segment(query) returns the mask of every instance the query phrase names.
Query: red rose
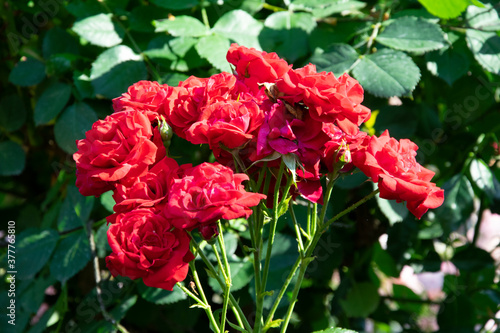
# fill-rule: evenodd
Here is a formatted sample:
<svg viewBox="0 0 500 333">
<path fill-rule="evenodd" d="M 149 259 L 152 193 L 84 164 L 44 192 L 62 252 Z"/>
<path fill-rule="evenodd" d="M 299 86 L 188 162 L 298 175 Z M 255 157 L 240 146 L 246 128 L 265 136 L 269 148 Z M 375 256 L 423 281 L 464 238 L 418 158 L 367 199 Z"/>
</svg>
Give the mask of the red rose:
<svg viewBox="0 0 500 333">
<path fill-rule="evenodd" d="M 195 258 L 189 249 L 190 237 L 184 230 L 173 229 L 169 221 L 162 216 L 158 215 L 147 209 L 137 209 L 132 211 L 118 215 L 116 222 L 110 226 L 107 233 L 110 246 L 113 252 L 106 259 L 106 264 L 112 275 L 116 277 L 117 275 L 126 276 L 132 279 L 142 278 L 144 283 L 148 286 L 165 289 L 171 291 L 176 283 L 185 279 L 189 268 L 188 263 Z"/>
<path fill-rule="evenodd" d="M 191 230 L 198 227 L 208 227 L 220 219 L 233 219 L 243 217 L 248 218 L 252 212 L 251 207 L 258 205 L 260 200 L 267 197 L 262 194 L 246 192 L 241 182 L 250 179 L 244 174 L 233 174 L 232 170 L 217 163 L 204 163 L 197 166 L 185 169 L 182 178 L 175 179 L 170 189 L 168 202 L 164 210 L 164 214 L 167 218 L 171 218 L 175 227 Z"/>
<path fill-rule="evenodd" d="M 113 208 L 115 214 L 108 216 L 107 221 L 111 223 L 115 223 L 115 219 L 119 213 L 123 213 L 138 208 L 150 208 L 156 213 L 161 212 L 168 198 L 168 190 L 173 179 L 176 176 L 174 171 L 178 170 L 179 166 L 175 160 L 166 156 L 164 159 L 154 165 L 145 175 L 138 177 L 131 186 L 126 186 L 122 184 L 117 184 L 113 196 L 116 203 Z"/>
<path fill-rule="evenodd" d="M 271 110 L 267 113 L 266 118 L 258 133 L 257 146 L 257 154 L 260 159 L 275 152 L 275 151 L 283 155 L 292 153 L 298 156 L 301 163 L 308 169 L 316 169 L 315 175 L 318 175 L 320 158 L 325 144 L 330 138 L 322 131 L 323 124 L 311 118 L 308 113 L 304 113 L 299 119 L 288 111 L 282 102 L 280 101 L 272 106 Z"/>
<path fill-rule="evenodd" d="M 361 86 L 358 82 L 347 74 L 343 75 L 337 79 L 331 72 L 325 72 L 317 73 L 314 65 L 310 64 L 302 68 L 288 71 L 281 79 L 277 80 L 276 85 L 280 93 L 279 96 L 291 104 L 303 102 L 309 109 L 310 114 L 313 119 L 324 122 L 334 122 L 345 132 L 351 135 L 355 135 L 359 130 L 358 126 L 370 118 L 370 110 L 360 104 L 363 100 L 363 90 Z"/>
<path fill-rule="evenodd" d="M 230 149 L 234 149 L 244 145 L 255 137 L 255 133 L 264 120 L 264 113 L 255 102 L 251 101 L 247 102 L 231 101 L 221 101 L 208 105 L 203 111 L 198 122 L 194 123 L 186 132 L 186 139 L 194 144 L 201 144 L 208 143 L 213 151 L 216 157 L 220 155 L 221 149 L 221 144 Z"/>
<path fill-rule="evenodd" d="M 232 44 L 227 53 L 227 61 L 235 66 L 238 78 L 243 81 L 246 85 L 250 87 L 252 91 L 258 90 L 258 84 L 261 83 L 268 82 L 272 83 L 276 80 L 284 75 L 291 67 L 286 61 L 282 59 L 275 53 L 268 53 L 251 48 L 240 46 L 236 44 Z"/>
<path fill-rule="evenodd" d="M 380 197 L 385 199 L 394 200 L 398 202 L 405 201 L 410 212 L 419 218 L 429 209 L 438 207 L 444 202 L 444 191 L 430 181 L 435 173 L 425 168 L 416 162 L 415 158 L 418 147 L 415 143 L 407 139 L 403 139 L 398 141 L 390 137 L 387 130 L 378 138 L 375 136 L 366 138 L 362 146 L 353 155 L 353 163 L 358 168 L 375 182 L 378 182 L 378 186 L 380 190 Z"/>
<path fill-rule="evenodd" d="M 324 124 L 323 129 L 328 135 L 330 139 L 325 145 L 324 153 L 321 159 L 322 163 L 329 172 L 333 172 L 338 162 L 342 159 L 342 163 L 346 163 L 337 171 L 344 172 L 349 172 L 354 166 L 352 163 L 352 156 L 363 142 L 368 133 L 360 131 L 355 135 L 349 135 L 345 133 L 333 124 Z"/>
<path fill-rule="evenodd" d="M 136 177 L 144 175 L 148 171 L 148 166 L 154 163 L 158 148 L 151 140 L 153 133 L 151 124 L 147 116 L 138 111 L 128 111 L 115 113 L 94 123 L 91 130 L 87 131 L 85 139 L 77 141 L 78 151 L 73 155 L 77 168 L 77 177 L 76 184 L 82 195 L 93 195 L 98 196 L 107 191 L 113 189 L 117 182 L 132 183 Z"/>
<path fill-rule="evenodd" d="M 152 122 L 158 116 L 158 112 L 163 106 L 165 99 L 171 94 L 172 88 L 165 84 L 161 85 L 153 81 L 142 80 L 134 84 L 128 88 L 128 92 L 123 94 L 119 97 L 113 99 L 113 108 L 115 112 L 137 110 L 145 113 Z"/>
<path fill-rule="evenodd" d="M 174 87 L 171 95 L 166 103 L 164 103 L 164 108 L 163 112 L 165 115 L 168 123 L 179 137 L 185 138 L 184 131 L 192 124 L 198 120 L 200 113 L 199 104 L 203 102 L 205 93 L 205 82 L 209 80 L 192 76 L 182 82 L 180 82 L 178 87 Z"/>
</svg>

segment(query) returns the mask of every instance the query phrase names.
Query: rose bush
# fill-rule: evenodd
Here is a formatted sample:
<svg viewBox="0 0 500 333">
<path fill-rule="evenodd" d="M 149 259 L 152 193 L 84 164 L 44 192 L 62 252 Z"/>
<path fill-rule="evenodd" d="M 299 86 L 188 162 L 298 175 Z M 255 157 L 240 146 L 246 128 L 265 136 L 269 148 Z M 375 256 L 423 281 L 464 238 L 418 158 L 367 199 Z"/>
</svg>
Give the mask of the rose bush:
<svg viewBox="0 0 500 333">
<path fill-rule="evenodd" d="M 244 218 L 247 222 L 252 247 L 244 250 L 254 253 L 256 316 L 262 318 L 266 281 L 270 268 L 270 258 L 278 219 L 290 209 L 300 254 L 268 318 L 272 320 L 274 313 L 298 267 L 302 267 L 298 276 L 297 289 L 320 237 L 332 223 L 360 204 L 379 193 L 381 198 L 405 202 L 409 211 L 419 218 L 429 209 L 441 206 L 444 198 L 443 191 L 430 181 L 434 173 L 416 162 L 416 144 L 406 139 L 397 141 L 386 131 L 380 137 L 371 136 L 358 128 L 371 117 L 371 111 L 362 104 L 364 91 L 360 84 L 346 73 L 337 78 L 332 72 L 317 73 L 313 64 L 295 70 L 275 54 L 271 54 L 232 44 L 226 59 L 236 67 L 235 74 L 222 73 L 206 78 L 189 77 L 175 87 L 144 81 L 134 84 L 127 93 L 114 100 L 115 113 L 96 123 L 78 143 L 78 151 L 74 156 L 77 166 L 77 185 L 83 195 L 99 195 L 108 190 L 113 190 L 114 213 L 106 218 L 109 223 L 108 240 L 113 252 L 105 259 L 112 276 L 122 275 L 135 279 L 142 278 L 146 285 L 169 290 L 187 277 L 189 267 L 193 270 L 196 286 L 201 289 L 190 248 L 194 248 L 224 291 L 225 318 L 229 303 L 241 326 L 250 332 L 249 323 L 241 317 L 241 310 L 230 294 L 232 277 L 223 239 L 224 221 Z M 336 181 L 341 177 L 347 177 L 356 167 L 379 185 L 371 194 L 329 220 L 326 219 L 326 208 Z M 173 132 L 193 144 L 207 144 L 218 162 L 180 165 L 168 155 Z M 293 205 L 299 195 L 306 199 L 308 208 L 307 227 L 301 227 L 295 216 Z M 179 284 L 207 313 L 213 327 L 219 327 L 206 300 L 201 299 Z M 218 272 L 204 254 L 199 239 L 212 245 L 219 268 Z M 269 222 L 269 238 L 265 256 L 263 248 L 263 226 Z M 262 321 L 255 321 L 255 331 L 260 332 Z M 224 331 L 225 320 L 221 318 L 220 331 Z M 288 312 L 292 311 L 295 302 L 291 300 Z M 291 317 L 282 324 L 285 330 Z M 321 212 L 317 211 L 316 204 L 322 205 Z"/>
</svg>

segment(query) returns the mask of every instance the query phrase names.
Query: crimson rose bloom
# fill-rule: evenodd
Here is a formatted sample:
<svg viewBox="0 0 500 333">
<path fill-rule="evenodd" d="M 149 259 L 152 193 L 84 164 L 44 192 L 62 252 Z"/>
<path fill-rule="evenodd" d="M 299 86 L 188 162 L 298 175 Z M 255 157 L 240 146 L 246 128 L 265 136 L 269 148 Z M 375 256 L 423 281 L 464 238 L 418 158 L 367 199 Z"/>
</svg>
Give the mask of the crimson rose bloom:
<svg viewBox="0 0 500 333">
<path fill-rule="evenodd" d="M 233 43 L 229 49 L 226 57 L 228 62 L 234 65 L 239 79 L 243 81 L 246 85 L 250 87 L 252 91 L 258 90 L 258 83 L 273 82 L 284 75 L 291 67 L 286 61 L 282 59 L 275 53 L 268 53 L 251 48 L 240 46 Z"/>
<path fill-rule="evenodd" d="M 172 220 L 174 227 L 190 230 L 199 227 L 205 227 L 210 226 L 220 219 L 233 219 L 243 217 L 248 218 L 252 212 L 251 207 L 258 205 L 260 200 L 267 197 L 262 194 L 246 192 L 242 183 L 250 178 L 244 174 L 233 174 L 232 170 L 220 164 L 203 163 L 197 166 L 185 169 L 182 177 L 174 180 L 169 192 L 169 198 L 164 210 L 164 215 Z M 210 238 L 205 233 L 204 238 Z"/>
<path fill-rule="evenodd" d="M 281 79 L 277 80 L 276 85 L 280 93 L 280 97 L 292 104 L 303 102 L 309 109 L 310 114 L 313 119 L 324 122 L 334 122 L 345 132 L 351 135 L 355 135 L 359 130 L 358 126 L 369 119 L 371 110 L 360 104 L 363 100 L 363 89 L 358 82 L 347 74 L 344 74 L 337 79 L 331 72 L 325 72 L 317 73 L 314 65 L 310 64 L 302 68 L 288 71 Z"/>
<path fill-rule="evenodd" d="M 328 135 L 323 132 L 323 124 L 311 118 L 308 113 L 303 113 L 302 119 L 298 119 L 287 110 L 282 101 L 278 101 L 271 108 L 267 114 L 264 122 L 259 131 L 257 141 L 257 154 L 260 159 L 271 154 L 276 151 L 283 155 L 292 153 L 298 156 L 302 164 L 308 169 L 314 169 L 316 177 L 319 173 L 319 163 L 325 143 L 329 140 Z"/>
<path fill-rule="evenodd" d="M 343 155 L 343 163 L 347 163 L 338 171 L 343 172 L 349 172 L 354 166 L 352 163 L 352 154 L 355 153 L 358 148 L 363 142 L 368 133 L 360 131 L 355 135 L 349 135 L 345 133 L 333 124 L 324 124 L 323 129 L 328 135 L 330 139 L 325 145 L 324 153 L 321 159 L 322 163 L 329 172 L 333 172 L 337 164 Z"/>
<path fill-rule="evenodd" d="M 117 184 L 113 196 L 116 203 L 113 208 L 115 214 L 107 217 L 107 221 L 111 223 L 115 223 L 115 219 L 119 213 L 130 211 L 136 208 L 150 208 L 156 213 L 161 212 L 168 198 L 168 190 L 173 179 L 176 175 L 175 171 L 177 171 L 179 167 L 176 161 L 170 157 L 165 157 L 151 168 L 145 175 L 138 177 L 131 186 L 126 186 L 122 184 Z"/>
<path fill-rule="evenodd" d="M 106 259 L 107 266 L 113 276 L 126 276 L 132 279 L 142 278 L 144 283 L 148 286 L 165 289 L 171 291 L 176 283 L 185 279 L 189 268 L 188 263 L 195 258 L 189 249 L 190 237 L 185 231 L 173 228 L 168 220 L 148 209 L 137 209 L 118 215 L 115 223 L 110 226 L 107 233 L 108 241 L 113 252 Z"/>
<path fill-rule="evenodd" d="M 208 143 L 213 151 L 215 156 L 218 157 L 221 151 L 221 144 L 230 149 L 234 149 L 242 146 L 254 138 L 256 133 L 264 119 L 264 113 L 255 102 L 251 101 L 247 102 L 233 101 L 232 100 L 213 103 L 206 107 L 200 117 L 200 120 L 192 125 L 186 132 L 186 136 L 187 140 L 194 144 L 203 144 Z"/>
<path fill-rule="evenodd" d="M 113 108 L 115 112 L 135 110 L 144 112 L 148 117 L 150 121 L 155 120 L 161 107 L 162 107 L 165 100 L 171 93 L 172 88 L 165 84 L 161 85 L 154 81 L 149 81 L 143 80 L 134 84 L 128 88 L 128 92 L 123 94 L 119 97 L 113 99 Z"/>
<path fill-rule="evenodd" d="M 117 182 L 132 183 L 136 177 L 144 175 L 148 171 L 148 166 L 154 163 L 158 149 L 157 145 L 151 141 L 153 134 L 152 126 L 147 116 L 138 111 L 127 111 L 112 114 L 103 120 L 99 120 L 93 124 L 92 129 L 86 132 L 86 138 L 77 142 L 78 151 L 73 155 L 77 168 L 77 176 L 76 185 L 79 189 L 81 194 L 87 196 L 93 195 L 98 196 L 107 191 L 113 189 Z"/>
<path fill-rule="evenodd" d="M 378 186 L 380 190 L 380 197 L 385 199 L 394 200 L 398 202 L 405 201 L 410 212 L 420 219 L 425 212 L 429 209 L 440 207 L 444 200 L 444 191 L 430 181 L 435 173 L 425 168 L 416 162 L 415 158 L 418 147 L 415 143 L 407 139 L 401 139 L 399 142 L 389 136 L 387 129 L 378 139 L 376 136 L 370 137 L 367 136 L 363 145 L 353 155 L 353 163 L 358 168 L 375 182 L 378 182 Z"/>
</svg>

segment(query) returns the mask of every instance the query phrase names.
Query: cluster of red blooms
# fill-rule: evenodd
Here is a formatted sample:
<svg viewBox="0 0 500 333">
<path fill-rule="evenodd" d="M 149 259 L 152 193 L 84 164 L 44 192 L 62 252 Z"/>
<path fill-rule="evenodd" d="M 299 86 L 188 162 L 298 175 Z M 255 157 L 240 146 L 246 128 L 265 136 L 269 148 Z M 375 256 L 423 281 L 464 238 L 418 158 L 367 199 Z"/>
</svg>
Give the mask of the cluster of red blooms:
<svg viewBox="0 0 500 333">
<path fill-rule="evenodd" d="M 430 208 L 438 207 L 443 201 L 443 191 L 430 182 L 434 173 L 420 165 L 415 160 L 417 146 L 409 140 L 396 141 L 386 132 L 379 137 L 369 136 L 358 127 L 370 118 L 370 110 L 362 105 L 363 89 L 356 80 L 345 74 L 337 78 L 331 73 L 317 73 L 314 64 L 296 70 L 275 54 L 263 52 L 232 44 L 226 59 L 235 67 L 235 74 L 222 73 L 206 78 L 190 77 L 175 87 L 142 80 L 129 88 L 128 92 L 112 101 L 115 113 L 95 123 L 84 139 L 77 142 L 78 150 L 74 155 L 77 166 L 77 184 L 82 194 L 98 196 L 112 189 L 116 212 L 106 219 L 111 223 L 107 237 L 114 253 L 107 257 L 107 265 L 113 275 L 124 275 L 133 279 L 142 278 L 146 285 L 172 290 L 174 284 L 187 276 L 188 262 L 194 258 L 189 249 L 189 231 L 197 228 L 206 240 L 217 234 L 216 220 L 249 217 L 252 209 L 267 195 L 245 191 L 242 183 L 250 177 L 232 171 L 234 154 L 250 171 L 260 166 L 259 161 L 267 161 L 269 167 L 279 166 L 282 156 L 292 157 L 297 163 L 296 192 L 309 200 L 321 203 L 322 193 L 320 178 L 324 173 L 345 172 L 357 167 L 379 185 L 380 197 L 406 202 L 409 210 L 419 218 Z M 195 144 L 208 144 L 219 163 L 204 163 L 197 166 L 181 165 L 167 156 L 161 133 L 162 122 L 164 118 L 175 134 Z"/>
</svg>

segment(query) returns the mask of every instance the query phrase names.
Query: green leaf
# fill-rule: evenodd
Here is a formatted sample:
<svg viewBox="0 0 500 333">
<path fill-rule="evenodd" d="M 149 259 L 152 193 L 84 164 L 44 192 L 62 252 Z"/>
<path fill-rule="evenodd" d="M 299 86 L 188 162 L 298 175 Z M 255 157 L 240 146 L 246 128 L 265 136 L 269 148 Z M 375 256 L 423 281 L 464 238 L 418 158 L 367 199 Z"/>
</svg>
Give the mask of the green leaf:
<svg viewBox="0 0 500 333">
<path fill-rule="evenodd" d="M 471 29 L 467 29 L 466 34 L 467 45 L 473 54 L 475 58 L 484 69 L 495 74 L 500 75 L 500 37 L 494 32 L 487 32 Z"/>
<path fill-rule="evenodd" d="M 360 283 L 356 283 L 347 293 L 346 299 L 341 299 L 340 303 L 342 307 L 348 316 L 355 317 L 366 317 L 376 310 L 378 306 L 380 299 L 377 288 L 375 285 L 369 282 L 364 282 Z"/>
<path fill-rule="evenodd" d="M 110 227 L 106 224 L 108 223 L 103 223 L 99 228 L 95 234 L 96 252 L 98 257 L 100 258 L 104 258 L 112 251 L 108 242 L 107 235 L 107 231 Z"/>
<path fill-rule="evenodd" d="M 412 17 L 409 16 L 396 19 L 390 23 L 376 39 L 380 43 L 395 49 L 413 52 L 426 52 L 439 49 L 446 46 L 446 41 L 444 38 L 444 34 L 438 25 L 422 18 Z"/>
<path fill-rule="evenodd" d="M 494 261 L 490 254 L 484 250 L 470 245 L 466 245 L 457 249 L 451 261 L 460 271 L 478 271 L 485 268 L 491 267 L 494 265 Z"/>
<path fill-rule="evenodd" d="M 287 58 L 291 63 L 309 52 L 309 34 L 313 31 L 317 24 L 313 16 L 309 13 L 295 13 L 287 11 L 282 11 L 271 14 L 267 17 L 264 23 L 264 28 L 259 36 L 260 43 L 264 49 L 276 51 L 280 56 Z"/>
<path fill-rule="evenodd" d="M 460 291 L 456 293 L 449 294 L 447 298 L 443 301 L 437 316 L 437 321 L 441 332 L 452 332 L 461 333 L 474 332 L 474 327 L 476 323 L 476 310 L 470 299 L 470 296 Z"/>
<path fill-rule="evenodd" d="M 492 200 L 495 195 L 495 190 L 496 192 L 494 180 L 495 176 L 486 163 L 482 160 L 478 159 L 474 159 L 471 163 L 469 169 L 471 177 L 472 182 L 476 185 L 479 190 L 483 192 Z"/>
<path fill-rule="evenodd" d="M 474 193 L 471 184 L 465 175 L 456 175 L 442 186 L 445 191 L 444 196 L 445 200 L 441 206 L 435 209 L 431 215 L 435 214 L 434 220 L 438 221 L 448 233 L 456 229 L 470 217 L 474 209 L 473 201 Z"/>
<path fill-rule="evenodd" d="M 256 20 L 249 14 L 242 10 L 233 10 L 220 17 L 212 28 L 212 32 L 214 32 L 229 39 L 234 41 L 240 45 L 243 45 L 247 47 L 252 47 L 257 49 L 261 49 L 258 37 L 263 27 L 263 24 Z"/>
<path fill-rule="evenodd" d="M 10 176 L 17 175 L 21 174 L 25 167 L 25 162 L 26 158 L 25 153 L 23 149 L 19 144 L 12 141 L 5 141 L 0 143 L 0 176 Z"/>
<path fill-rule="evenodd" d="M 466 74 L 469 69 L 470 62 L 465 52 L 461 52 L 455 48 L 450 48 L 433 52 L 426 54 L 427 68 L 432 74 L 441 78 L 451 86 L 454 82 L 465 74 Z"/>
<path fill-rule="evenodd" d="M 377 266 L 386 276 L 393 277 L 399 277 L 399 272 L 397 269 L 396 264 L 394 260 L 390 254 L 386 251 L 382 249 L 381 245 L 378 242 L 374 244 L 373 260 Z"/>
<path fill-rule="evenodd" d="M 1 128 L 8 132 L 16 131 L 22 127 L 26 120 L 27 115 L 26 109 L 22 100 L 17 94 L 13 94 L 4 96 L 0 100 L 0 128 Z"/>
<path fill-rule="evenodd" d="M 500 37 L 497 33 L 500 28 L 500 19 L 498 16 L 498 12 L 488 4 L 482 8 L 471 6 L 467 9 L 466 17 L 471 27 L 476 29 L 467 29 L 466 33 L 467 43 L 474 56 L 484 69 L 500 76 Z"/>
<path fill-rule="evenodd" d="M 344 16 L 351 12 L 354 12 L 366 6 L 366 3 L 361 1 L 339 0 L 296 0 L 291 3 L 290 7 L 293 11 L 298 10 L 303 10 L 311 12 L 316 18 L 324 18 L 336 13 L 342 13 Z"/>
<path fill-rule="evenodd" d="M 16 244 L 16 255 L 17 277 L 20 279 L 32 279 L 48 261 L 57 243 L 59 236 L 55 230 L 49 229 L 27 229 L 19 234 Z"/>
<path fill-rule="evenodd" d="M 182 300 L 187 299 L 186 294 L 176 285 L 174 286 L 173 291 L 170 291 L 158 288 L 148 287 L 142 281 L 137 284 L 139 294 L 143 298 L 149 302 L 162 305 L 165 304 L 172 304 Z"/>
<path fill-rule="evenodd" d="M 73 74 L 73 81 L 77 90 L 79 94 L 79 99 L 91 98 L 95 95 L 90 78 L 85 74 L 81 73 L 83 72 L 76 71 Z"/>
<path fill-rule="evenodd" d="M 60 77 L 72 70 L 74 65 L 77 60 L 83 59 L 84 58 L 77 55 L 67 53 L 62 54 L 55 54 L 51 56 L 46 62 L 46 72 L 48 76 L 55 76 Z"/>
<path fill-rule="evenodd" d="M 84 228 L 80 230 L 71 233 L 60 241 L 55 250 L 54 255 L 51 261 L 50 268 L 51 274 L 59 281 L 64 284 L 67 280 L 73 276 L 86 266 L 87 262 L 91 259 L 91 254 L 89 242 Z"/>
<path fill-rule="evenodd" d="M 83 19 L 76 22 L 73 26 L 72 30 L 80 36 L 92 44 L 103 47 L 111 47 L 121 43 L 123 39 L 124 32 L 113 23 L 111 16 L 111 14 L 100 13 Z"/>
<path fill-rule="evenodd" d="M 387 129 L 390 132 L 391 136 L 397 139 L 407 138 L 413 136 L 417 128 L 417 123 L 415 120 L 418 116 L 414 109 L 404 105 L 398 106 L 385 106 L 381 107 L 375 122 L 374 128 L 381 133 Z"/>
<path fill-rule="evenodd" d="M 356 331 L 340 328 L 334 328 L 333 327 L 320 331 L 316 331 L 312 333 L 357 333 Z"/>
<path fill-rule="evenodd" d="M 474 28 L 481 30 L 496 32 L 500 30 L 500 19 L 497 11 L 492 8 L 491 4 L 487 4 L 481 8 L 474 6 L 469 6 L 467 9 L 466 17 L 469 25 Z"/>
<path fill-rule="evenodd" d="M 71 95 L 71 86 L 60 82 L 54 82 L 47 87 L 43 92 L 37 102 L 35 108 L 34 113 L 34 117 L 35 125 L 45 124 L 49 122 L 57 116 L 61 112 L 68 102 Z"/>
<path fill-rule="evenodd" d="M 457 17 L 474 1 L 468 0 L 441 0 L 437 1 L 433 0 L 418 0 L 429 12 L 435 16 L 445 19 L 448 19 Z"/>
<path fill-rule="evenodd" d="M 413 314 L 420 314 L 423 309 L 423 303 L 421 303 L 422 299 L 409 288 L 403 285 L 394 284 L 392 285 L 393 291 L 393 295 L 395 299 L 410 300 L 408 301 L 399 301 L 401 302 L 396 301 L 400 310 L 407 311 Z"/>
<path fill-rule="evenodd" d="M 402 52 L 388 49 L 384 49 L 372 54 L 368 55 L 362 58 L 359 64 L 352 70 L 355 77 L 363 87 L 367 91 L 378 97 L 407 96 L 413 91 L 420 78 L 420 71 L 411 58 Z"/>
<path fill-rule="evenodd" d="M 41 82 L 45 77 L 45 65 L 39 61 L 31 58 L 29 58 L 23 61 L 19 61 L 10 73 L 8 78 L 9 82 L 19 86 L 26 87 L 35 85 Z"/>
<path fill-rule="evenodd" d="M 347 44 L 334 44 L 329 47 L 323 52 L 317 52 L 311 57 L 310 62 L 316 65 L 318 72 L 321 71 L 333 72 L 335 76 L 339 76 L 348 71 L 359 58 L 359 55 L 356 50 Z"/>
<path fill-rule="evenodd" d="M 105 209 L 112 213 L 114 212 L 113 209 L 115 202 L 114 198 L 112 197 L 113 193 L 113 191 L 109 191 L 107 192 L 106 192 L 100 196 L 100 201 L 102 205 L 103 205 Z"/>
<path fill-rule="evenodd" d="M 149 43 L 148 48 L 144 53 L 151 59 L 158 63 L 167 67 L 174 71 L 188 71 L 191 69 L 196 68 L 206 63 L 206 61 L 200 57 L 195 47 L 199 39 L 191 37 L 174 37 L 163 35 L 165 36 L 160 36 L 154 39 Z"/>
<path fill-rule="evenodd" d="M 76 102 L 65 109 L 61 116 L 58 119 L 54 127 L 55 142 L 66 152 L 72 154 L 77 151 L 76 144 L 76 140 L 83 139 L 86 131 L 90 130 L 94 122 L 98 120 L 98 119 L 93 109 L 83 102 Z"/>
<path fill-rule="evenodd" d="M 119 96 L 127 90 L 129 86 L 139 81 L 147 78 L 147 70 L 141 56 L 134 53 L 128 46 L 123 45 L 119 45 L 102 52 L 92 64 L 90 76 L 95 93 L 109 99 Z"/>
<path fill-rule="evenodd" d="M 118 305 L 110 311 L 112 318 L 118 321 L 122 320 L 130 309 L 136 303 L 137 299 L 137 295 L 131 295 L 126 298 L 125 299 L 120 301 L 119 305 Z"/>
<path fill-rule="evenodd" d="M 73 54 L 79 54 L 79 46 L 77 40 L 67 32 L 58 26 L 56 26 L 48 31 L 45 36 L 43 40 L 42 50 L 43 52 L 43 57 L 47 59 L 56 54 L 62 54 L 66 53 Z"/>
<path fill-rule="evenodd" d="M 228 50 L 230 46 L 230 41 L 226 38 L 222 36 L 218 35 L 211 35 L 200 38 L 195 47 L 199 55 L 207 60 L 213 66 L 221 71 L 231 72 L 231 68 L 229 64 L 226 59 L 226 55 Z"/>
<path fill-rule="evenodd" d="M 180 10 L 192 8 L 198 5 L 199 1 L 197 0 L 151 0 L 151 2 L 158 6 L 168 9 L 176 10 Z"/>
<path fill-rule="evenodd" d="M 179 73 L 170 73 L 162 77 L 162 82 L 167 85 L 175 87 L 179 85 L 180 82 L 186 80 L 189 76 L 185 74 Z"/>
<path fill-rule="evenodd" d="M 81 194 L 76 186 L 70 185 L 67 189 L 67 195 L 63 202 L 58 219 L 58 231 L 66 231 L 78 227 L 85 226 L 87 222 L 93 207 L 95 198 L 91 196 L 86 197 Z"/>
<path fill-rule="evenodd" d="M 155 28 L 155 32 L 162 32 L 167 31 L 173 36 L 195 37 L 199 37 L 207 35 L 208 29 L 202 22 L 195 18 L 191 16 L 185 16 L 184 15 L 162 20 L 157 20 L 153 21 Z"/>
<path fill-rule="evenodd" d="M 129 19 L 129 26 L 130 30 L 142 32 L 146 32 L 150 33 L 156 31 L 152 21 L 161 19 L 167 17 L 168 11 L 162 9 L 155 6 L 150 5 L 148 6 L 140 6 L 136 7 L 130 12 Z"/>
<path fill-rule="evenodd" d="M 231 274 L 231 278 L 232 282 L 231 291 L 235 291 L 239 290 L 249 284 L 254 277 L 253 266 L 252 262 L 245 260 L 240 262 L 231 262 L 229 263 Z M 208 283 L 214 291 L 218 293 L 222 293 L 223 291 L 220 286 L 216 279 L 209 279 Z"/>
</svg>

